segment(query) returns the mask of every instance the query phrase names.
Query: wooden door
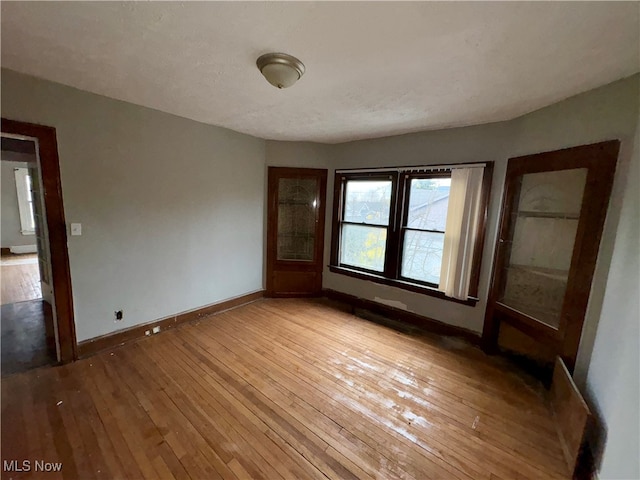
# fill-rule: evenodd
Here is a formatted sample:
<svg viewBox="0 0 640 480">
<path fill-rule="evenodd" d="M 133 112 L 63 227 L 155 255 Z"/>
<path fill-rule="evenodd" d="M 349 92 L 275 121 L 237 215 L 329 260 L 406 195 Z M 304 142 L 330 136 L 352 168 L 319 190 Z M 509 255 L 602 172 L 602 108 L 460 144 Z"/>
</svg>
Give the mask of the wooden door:
<svg viewBox="0 0 640 480">
<path fill-rule="evenodd" d="M 34 164 L 29 166 L 29 186 L 32 200 L 35 231 L 37 247 L 41 286 L 43 299 L 47 302 L 51 304 L 53 295 L 50 278 L 50 267 L 48 241 L 46 234 L 46 219 L 44 211 L 44 204 L 41 191 L 41 184 L 38 166 Z"/>
<path fill-rule="evenodd" d="M 560 355 L 571 372 L 574 367 L 603 226 L 611 190 L 619 145 L 618 140 L 510 159 L 508 163 L 499 237 L 483 336 L 486 346 L 516 355 L 545 375 L 550 372 L 556 355 Z"/>
<path fill-rule="evenodd" d="M 43 307 L 46 312 L 44 316 L 45 322 L 46 343 L 49 350 L 49 354 L 54 358 L 57 356 L 56 347 L 53 305 L 53 301 L 54 295 L 51 281 L 49 244 L 46 227 L 46 217 L 44 209 L 44 201 L 42 193 L 41 180 L 38 165 L 34 163 L 29 166 L 29 182 L 28 184 L 31 194 L 36 242 L 39 268 L 42 300 L 44 303 Z"/>
<path fill-rule="evenodd" d="M 325 208 L 327 169 L 309 169 L 269 167 L 268 174 L 268 220 L 267 251 L 267 296 L 312 296 L 321 294 L 322 282 Z"/>
</svg>

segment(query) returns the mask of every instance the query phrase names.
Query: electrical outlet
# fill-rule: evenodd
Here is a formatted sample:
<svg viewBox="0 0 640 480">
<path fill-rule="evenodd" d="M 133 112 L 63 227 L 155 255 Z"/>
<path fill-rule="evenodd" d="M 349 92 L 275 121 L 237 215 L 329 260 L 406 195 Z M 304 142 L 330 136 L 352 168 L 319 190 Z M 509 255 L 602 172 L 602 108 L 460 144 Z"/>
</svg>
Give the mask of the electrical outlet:
<svg viewBox="0 0 640 480">
<path fill-rule="evenodd" d="M 115 319 L 116 323 L 118 321 L 122 321 L 123 319 L 123 311 L 121 310 L 119 310 L 114 312 Z"/>
<path fill-rule="evenodd" d="M 145 332 L 145 336 L 149 336 L 151 335 L 151 331 L 150 330 L 146 330 Z"/>
<path fill-rule="evenodd" d="M 154 326 L 152 330 L 154 334 L 156 334 L 160 332 L 160 326 Z"/>
</svg>

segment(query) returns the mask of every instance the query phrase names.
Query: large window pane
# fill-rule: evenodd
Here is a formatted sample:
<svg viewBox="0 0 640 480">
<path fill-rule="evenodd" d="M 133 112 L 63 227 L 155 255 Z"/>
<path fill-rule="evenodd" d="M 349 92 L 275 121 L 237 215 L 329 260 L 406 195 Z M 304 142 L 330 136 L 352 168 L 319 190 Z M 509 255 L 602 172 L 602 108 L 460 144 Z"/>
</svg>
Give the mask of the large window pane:
<svg viewBox="0 0 640 480">
<path fill-rule="evenodd" d="M 406 278 L 437 284 L 439 283 L 444 239 L 444 234 L 440 233 L 411 231 L 406 231 L 404 243 L 401 275 Z"/>
<path fill-rule="evenodd" d="M 392 183 L 390 180 L 386 181 L 374 180 L 356 180 L 352 181 L 347 181 L 346 188 L 344 211 L 344 221 L 358 223 L 363 223 L 379 225 L 388 225 L 391 200 Z"/>
<path fill-rule="evenodd" d="M 340 263 L 366 269 L 380 272 L 384 271 L 384 264 L 387 233 L 387 229 L 382 227 L 377 227 L 345 224 L 342 228 L 340 255 Z"/>
<path fill-rule="evenodd" d="M 410 184 L 409 208 L 408 212 L 407 227 L 416 229 L 444 231 L 446 223 L 447 211 L 451 181 L 451 178 L 436 178 L 432 179 L 411 179 Z"/>
</svg>

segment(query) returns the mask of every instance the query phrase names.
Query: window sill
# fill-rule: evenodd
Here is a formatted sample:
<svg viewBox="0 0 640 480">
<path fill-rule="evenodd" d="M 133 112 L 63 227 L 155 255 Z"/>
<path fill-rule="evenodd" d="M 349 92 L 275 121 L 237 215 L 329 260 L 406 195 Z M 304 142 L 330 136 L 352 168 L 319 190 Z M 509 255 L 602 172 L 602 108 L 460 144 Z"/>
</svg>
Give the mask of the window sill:
<svg viewBox="0 0 640 480">
<path fill-rule="evenodd" d="M 471 296 L 466 300 L 461 300 L 447 296 L 442 292 L 436 289 L 422 285 L 416 284 L 401 280 L 390 279 L 383 276 L 361 271 L 333 265 L 328 265 L 331 272 L 377 283 L 391 286 L 405 290 L 426 295 L 444 300 L 469 306 L 475 306 L 480 299 Z"/>
</svg>

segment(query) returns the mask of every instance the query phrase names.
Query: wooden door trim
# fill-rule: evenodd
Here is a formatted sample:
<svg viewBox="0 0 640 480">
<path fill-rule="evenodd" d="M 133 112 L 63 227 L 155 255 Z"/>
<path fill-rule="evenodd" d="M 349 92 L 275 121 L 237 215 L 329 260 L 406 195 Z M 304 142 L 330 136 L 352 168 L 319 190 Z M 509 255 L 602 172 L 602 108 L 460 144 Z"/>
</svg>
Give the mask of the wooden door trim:
<svg viewBox="0 0 640 480">
<path fill-rule="evenodd" d="M 505 213 L 512 204 L 518 189 L 511 184 L 513 179 L 524 174 L 580 168 L 588 169 L 574 248 L 558 332 L 558 337 L 561 347 L 559 352 L 570 372 L 574 369 L 584 320 L 581 322 L 569 321 L 585 315 L 602 234 L 613 183 L 620 142 L 616 139 L 599 143 L 511 158 L 507 166 L 504 195 L 501 206 L 501 217 L 495 251 L 490 288 L 482 336 L 484 349 L 491 352 L 496 350 L 500 322 L 495 319 L 497 296 L 501 290 L 498 273 L 503 271 L 506 259 L 506 254 L 501 242 L 509 232 L 512 219 Z"/>
<path fill-rule="evenodd" d="M 46 220 L 48 231 L 56 316 L 58 331 L 59 349 L 61 363 L 67 363 L 77 359 L 77 344 L 76 340 L 71 279 L 67 243 L 66 225 L 62 193 L 56 133 L 55 128 L 46 126 L 33 124 L 2 118 L 1 123 L 1 132 L 5 133 L 34 138 L 38 140 L 41 173 L 44 189 L 43 194 L 46 212 Z"/>
</svg>

